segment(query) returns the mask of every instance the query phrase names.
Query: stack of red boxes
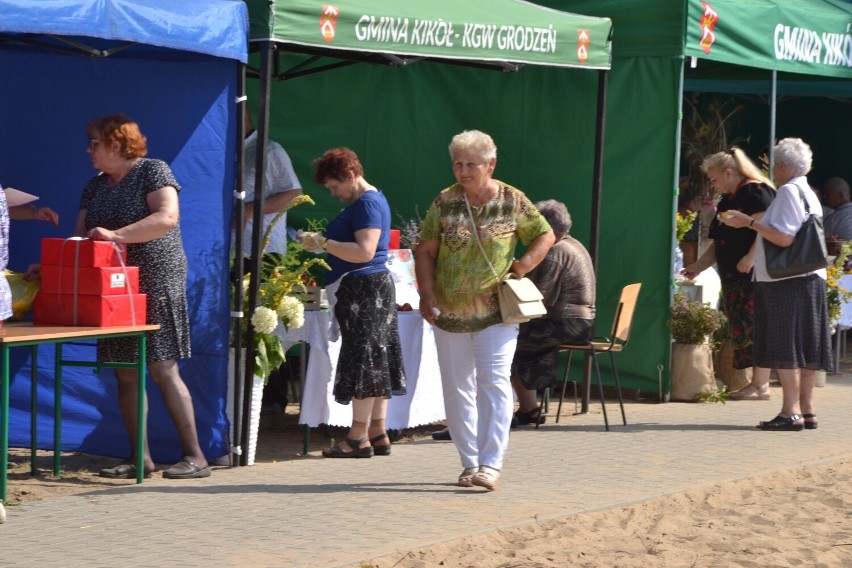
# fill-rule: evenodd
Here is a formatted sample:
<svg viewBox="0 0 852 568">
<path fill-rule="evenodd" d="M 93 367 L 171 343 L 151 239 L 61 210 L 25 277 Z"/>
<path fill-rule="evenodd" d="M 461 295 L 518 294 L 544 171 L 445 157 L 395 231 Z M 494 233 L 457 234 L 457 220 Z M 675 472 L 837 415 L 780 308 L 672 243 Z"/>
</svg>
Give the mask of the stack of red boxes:
<svg viewBox="0 0 852 568">
<path fill-rule="evenodd" d="M 36 325 L 70 325 L 108 327 L 145 324 L 146 320 L 146 294 L 138 294 L 138 268 L 126 266 L 126 253 L 122 246 L 110 242 L 85 239 L 42 239 L 41 262 L 41 290 L 35 298 L 33 320 Z"/>
</svg>

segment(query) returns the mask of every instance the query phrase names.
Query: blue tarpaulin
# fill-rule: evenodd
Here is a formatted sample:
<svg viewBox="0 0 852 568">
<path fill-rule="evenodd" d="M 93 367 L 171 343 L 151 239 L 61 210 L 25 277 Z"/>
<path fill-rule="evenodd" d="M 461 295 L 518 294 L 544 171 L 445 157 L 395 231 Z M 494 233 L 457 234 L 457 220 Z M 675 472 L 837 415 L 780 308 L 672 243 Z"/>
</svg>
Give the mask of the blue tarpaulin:
<svg viewBox="0 0 852 568">
<path fill-rule="evenodd" d="M 244 3 L 240 0 L 186 0 L 178 2 L 171 0 L 0 0 L 0 35 L 21 34 L 29 39 L 48 42 L 48 38 L 39 36 L 59 36 L 63 38 L 98 38 L 208 55 L 247 62 L 247 29 Z M 55 40 L 55 45 L 62 45 L 65 40 Z"/>
<path fill-rule="evenodd" d="M 114 112 L 126 113 L 138 122 L 148 141 L 148 156 L 169 162 L 181 186 L 180 201 L 184 245 L 189 262 L 188 295 L 192 328 L 192 358 L 181 363 L 181 373 L 192 394 L 201 444 L 209 459 L 228 454 L 226 404 L 229 318 L 228 255 L 236 157 L 236 97 L 240 63 L 247 61 L 247 18 L 245 4 L 237 0 L 0 0 L 0 183 L 39 195 L 38 205 L 49 206 L 60 213 L 59 227 L 36 221 L 12 221 L 9 268 L 20 272 L 39 260 L 40 238 L 72 235 L 83 186 L 95 172 L 87 155 L 85 126 L 93 117 Z M 127 456 L 130 448 L 117 405 L 115 380 L 110 370 L 95 374 L 89 368 L 67 368 L 63 373 L 63 449 L 103 455 Z M 12 363 L 10 442 L 12 446 L 29 446 L 30 349 L 14 349 Z M 172 462 L 180 458 L 180 443 L 155 385 L 149 384 L 149 441 L 156 462 Z M 43 347 L 38 351 L 39 448 L 52 448 L 53 404 L 53 348 Z M 94 358 L 93 342 L 67 347 L 65 357 Z"/>
</svg>

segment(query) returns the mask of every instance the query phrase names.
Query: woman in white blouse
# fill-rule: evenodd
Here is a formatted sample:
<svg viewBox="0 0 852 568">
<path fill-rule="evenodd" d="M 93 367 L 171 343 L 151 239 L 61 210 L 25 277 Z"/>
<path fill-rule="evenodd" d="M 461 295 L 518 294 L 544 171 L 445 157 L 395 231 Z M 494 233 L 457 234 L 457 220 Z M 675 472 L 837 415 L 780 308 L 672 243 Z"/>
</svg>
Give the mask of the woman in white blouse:
<svg viewBox="0 0 852 568">
<path fill-rule="evenodd" d="M 798 431 L 818 428 L 813 397 L 817 371 L 832 369 L 830 337 L 826 301 L 826 272 L 824 268 L 793 277 L 772 279 L 766 270 L 765 240 L 784 248 L 790 246 L 800 228 L 808 217 L 808 211 L 821 217 L 821 204 L 805 178 L 812 166 L 812 150 L 799 138 L 787 138 L 780 141 L 775 148 L 774 180 L 779 186 L 778 193 L 760 220 L 738 211 L 728 211 L 722 222 L 733 227 L 750 227 L 757 232 L 754 269 L 755 293 L 754 362 L 756 366 L 777 369 L 782 387 L 783 401 L 780 413 L 772 420 L 760 422 L 756 427 L 770 431 Z"/>
</svg>

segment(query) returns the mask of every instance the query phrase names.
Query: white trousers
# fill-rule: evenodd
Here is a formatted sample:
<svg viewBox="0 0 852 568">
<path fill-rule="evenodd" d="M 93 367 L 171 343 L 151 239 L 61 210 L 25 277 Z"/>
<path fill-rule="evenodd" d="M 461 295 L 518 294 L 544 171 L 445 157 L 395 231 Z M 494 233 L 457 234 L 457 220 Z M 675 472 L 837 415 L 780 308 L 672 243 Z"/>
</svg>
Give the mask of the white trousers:
<svg viewBox="0 0 852 568">
<path fill-rule="evenodd" d="M 498 324 L 477 332 L 467 333 L 450 333 L 435 327 L 434 332 L 442 381 L 445 411 L 450 434 L 460 455 L 463 467 L 487 466 L 498 470 L 502 468 L 503 460 L 507 448 L 514 401 L 510 378 L 511 364 L 514 356 L 519 326 L 515 324 Z"/>
</svg>

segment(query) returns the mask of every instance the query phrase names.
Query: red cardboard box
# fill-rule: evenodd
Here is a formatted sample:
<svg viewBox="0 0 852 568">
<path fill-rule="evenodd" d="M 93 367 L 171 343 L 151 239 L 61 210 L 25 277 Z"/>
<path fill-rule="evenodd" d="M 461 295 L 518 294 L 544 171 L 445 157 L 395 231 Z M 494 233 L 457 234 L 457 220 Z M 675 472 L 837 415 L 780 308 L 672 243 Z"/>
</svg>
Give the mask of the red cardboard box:
<svg viewBox="0 0 852 568">
<path fill-rule="evenodd" d="M 43 238 L 41 245 L 41 265 L 51 265 L 87 267 L 98 266 L 120 266 L 126 263 L 126 247 L 107 241 L 95 241 L 88 239 L 79 239 Z M 120 257 L 116 247 L 121 251 Z"/>
<path fill-rule="evenodd" d="M 72 266 L 61 266 L 44 263 L 41 270 L 41 292 L 48 293 L 64 293 L 73 294 L 76 280 L 77 293 L 85 295 L 111 295 L 133 293 L 139 293 L 138 267 L 80 267 L 76 269 Z"/>
<path fill-rule="evenodd" d="M 146 294 L 141 294 L 104 296 L 80 295 L 76 296 L 77 318 L 74 322 L 74 311 L 75 299 L 72 294 L 53 294 L 41 292 L 35 297 L 33 319 L 34 325 L 70 325 L 107 327 L 116 326 L 141 325 L 146 323 Z M 131 317 L 131 299 L 133 307 L 135 319 Z"/>
<path fill-rule="evenodd" d="M 400 238 L 401 234 L 400 230 L 394 229 L 390 229 L 389 250 L 400 249 Z"/>
</svg>

